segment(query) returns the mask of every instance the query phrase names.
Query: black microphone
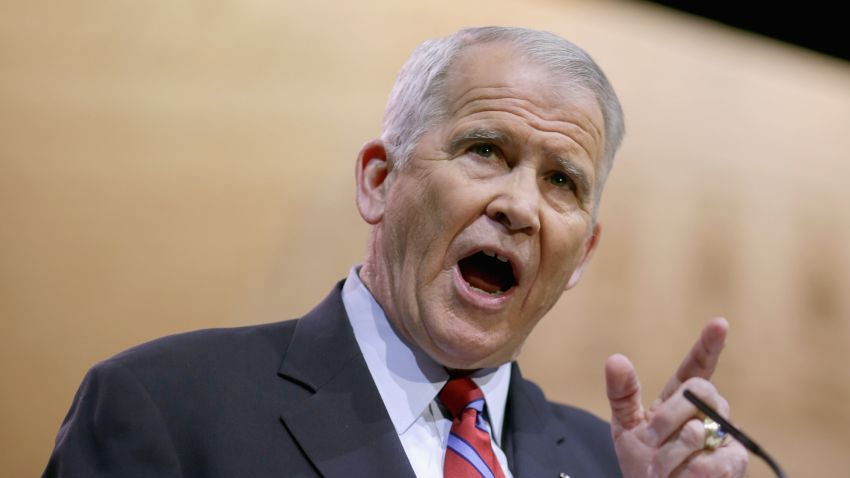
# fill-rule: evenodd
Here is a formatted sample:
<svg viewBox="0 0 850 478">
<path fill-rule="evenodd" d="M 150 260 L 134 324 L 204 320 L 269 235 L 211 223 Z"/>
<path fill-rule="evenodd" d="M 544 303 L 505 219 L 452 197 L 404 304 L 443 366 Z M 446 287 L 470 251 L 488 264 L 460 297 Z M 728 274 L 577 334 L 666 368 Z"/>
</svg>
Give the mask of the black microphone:
<svg viewBox="0 0 850 478">
<path fill-rule="evenodd" d="M 746 448 L 755 455 L 761 458 L 766 462 L 779 478 L 787 478 L 784 472 L 775 460 L 754 441 L 740 430 L 718 414 L 715 410 L 689 390 L 685 389 L 683 393 L 686 399 L 696 406 L 700 411 L 720 425 L 720 429 L 733 437 L 737 440 Z"/>
</svg>

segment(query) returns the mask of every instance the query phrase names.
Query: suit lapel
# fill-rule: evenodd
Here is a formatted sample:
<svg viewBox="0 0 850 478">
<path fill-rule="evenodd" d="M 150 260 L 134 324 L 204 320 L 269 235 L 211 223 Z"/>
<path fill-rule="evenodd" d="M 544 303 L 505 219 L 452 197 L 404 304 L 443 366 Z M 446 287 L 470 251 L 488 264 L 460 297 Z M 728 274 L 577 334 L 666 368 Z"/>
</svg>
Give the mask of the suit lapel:
<svg viewBox="0 0 850 478">
<path fill-rule="evenodd" d="M 322 303 L 297 323 L 296 328 L 278 374 L 287 382 L 281 418 L 288 430 L 321 474 L 326 477 L 373 476 L 415 477 L 363 357 L 356 343 L 342 303 L 340 283 Z"/>
<path fill-rule="evenodd" d="M 561 472 L 569 474 L 571 469 L 575 469 L 576 458 L 571 455 L 569 447 L 563 446 L 566 438 L 564 434 L 558 431 L 558 427 L 552 426 L 551 407 L 540 390 L 522 378 L 518 365 L 513 363 L 506 413 L 506 423 L 503 438 L 507 456 L 512 458 L 511 469 L 514 477 L 557 478 Z"/>
</svg>

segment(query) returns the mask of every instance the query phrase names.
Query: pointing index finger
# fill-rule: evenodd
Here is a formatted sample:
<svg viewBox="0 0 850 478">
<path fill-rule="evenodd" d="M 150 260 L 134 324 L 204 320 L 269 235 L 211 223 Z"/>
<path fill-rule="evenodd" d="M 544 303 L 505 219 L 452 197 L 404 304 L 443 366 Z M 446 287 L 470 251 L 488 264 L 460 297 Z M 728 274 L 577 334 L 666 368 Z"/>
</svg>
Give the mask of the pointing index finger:
<svg viewBox="0 0 850 478">
<path fill-rule="evenodd" d="M 714 371 L 724 346 L 729 325 L 725 318 L 719 317 L 710 321 L 703 329 L 698 339 L 680 365 L 677 371 L 667 382 L 661 394 L 661 400 L 665 401 L 679 388 L 681 384 L 690 378 L 697 377 L 709 379 Z"/>
</svg>

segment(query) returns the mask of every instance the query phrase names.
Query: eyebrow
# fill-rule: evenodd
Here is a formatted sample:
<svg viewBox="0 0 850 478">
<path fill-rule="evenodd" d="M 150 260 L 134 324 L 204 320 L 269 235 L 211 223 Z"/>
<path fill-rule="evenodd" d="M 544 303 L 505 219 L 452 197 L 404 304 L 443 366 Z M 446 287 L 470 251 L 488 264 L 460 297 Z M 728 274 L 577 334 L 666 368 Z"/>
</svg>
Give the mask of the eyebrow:
<svg viewBox="0 0 850 478">
<path fill-rule="evenodd" d="M 490 141 L 496 143 L 511 145 L 513 141 L 511 137 L 497 130 L 482 128 L 476 128 L 471 130 L 467 131 L 452 139 L 449 146 L 449 151 L 455 152 L 465 145 L 478 141 Z M 563 170 L 565 173 L 569 174 L 581 192 L 588 193 L 591 191 L 591 182 L 587 173 L 574 163 L 568 159 L 558 156 L 554 156 L 553 158 Z"/>
<path fill-rule="evenodd" d="M 502 144 L 511 144 L 512 142 L 509 136 L 496 130 L 480 128 L 476 128 L 465 132 L 451 140 L 448 151 L 455 152 L 465 145 L 477 141 L 490 141 Z"/>
</svg>

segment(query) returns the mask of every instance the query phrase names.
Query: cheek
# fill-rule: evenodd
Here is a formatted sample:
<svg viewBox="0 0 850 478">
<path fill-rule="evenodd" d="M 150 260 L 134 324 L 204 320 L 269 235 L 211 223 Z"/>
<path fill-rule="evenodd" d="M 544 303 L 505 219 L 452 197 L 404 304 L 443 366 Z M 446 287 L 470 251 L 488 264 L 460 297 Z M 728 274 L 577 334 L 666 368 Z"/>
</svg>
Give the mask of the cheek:
<svg viewBox="0 0 850 478">
<path fill-rule="evenodd" d="M 429 186 L 422 189 L 419 196 L 415 198 L 417 211 L 421 216 L 419 222 L 423 229 L 418 234 L 425 234 L 434 248 L 446 248 L 451 240 L 463 229 L 479 217 L 484 211 L 482 197 L 484 196 L 477 184 L 458 180 L 462 177 L 448 169 L 432 176 Z"/>
<path fill-rule="evenodd" d="M 566 282 L 585 255 L 585 245 L 588 238 L 588 222 L 576 219 L 568 220 L 559 217 L 560 221 L 552 221 L 556 224 L 549 228 L 542 227 L 541 230 L 545 230 L 541 245 L 541 266 L 555 283 Z"/>
<path fill-rule="evenodd" d="M 420 280 L 425 280 L 442 267 L 442 259 L 454 234 L 451 215 L 453 200 L 444 190 L 438 190 L 430 181 L 417 184 L 409 181 L 404 184 L 399 184 L 399 189 L 388 202 L 388 212 L 385 222 L 389 232 L 385 247 L 392 252 L 392 262 L 402 269 L 400 273 L 409 279 L 415 276 L 422 276 Z"/>
</svg>

